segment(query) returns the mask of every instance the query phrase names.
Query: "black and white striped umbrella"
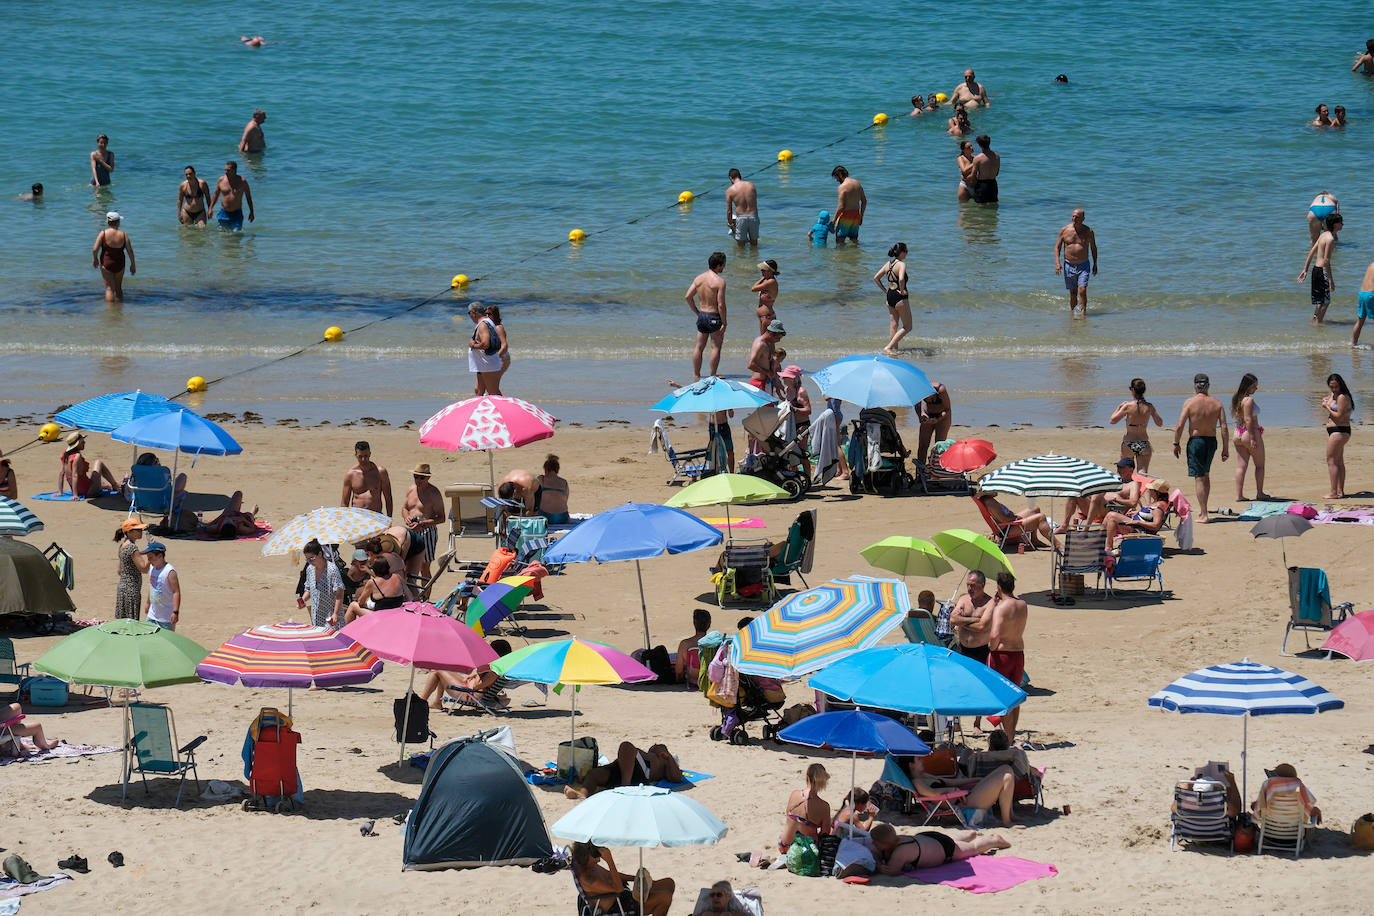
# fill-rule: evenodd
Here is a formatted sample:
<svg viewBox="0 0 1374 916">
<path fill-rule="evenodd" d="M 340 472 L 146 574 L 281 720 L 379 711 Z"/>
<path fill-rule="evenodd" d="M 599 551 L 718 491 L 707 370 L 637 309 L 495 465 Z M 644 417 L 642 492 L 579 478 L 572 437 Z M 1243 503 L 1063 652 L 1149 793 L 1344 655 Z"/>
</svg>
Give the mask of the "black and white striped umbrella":
<svg viewBox="0 0 1374 916">
<path fill-rule="evenodd" d="M 1118 474 L 1099 465 L 1077 458 L 1050 454 L 1019 460 L 992 471 L 979 480 L 979 487 L 986 492 L 1020 495 L 1033 498 L 1058 497 L 1080 497 L 1118 491 L 1122 484 Z"/>
<path fill-rule="evenodd" d="M 5 497 L 0 497 L 0 536 L 24 536 L 43 529 L 44 525 L 33 512 L 15 500 Z"/>
</svg>

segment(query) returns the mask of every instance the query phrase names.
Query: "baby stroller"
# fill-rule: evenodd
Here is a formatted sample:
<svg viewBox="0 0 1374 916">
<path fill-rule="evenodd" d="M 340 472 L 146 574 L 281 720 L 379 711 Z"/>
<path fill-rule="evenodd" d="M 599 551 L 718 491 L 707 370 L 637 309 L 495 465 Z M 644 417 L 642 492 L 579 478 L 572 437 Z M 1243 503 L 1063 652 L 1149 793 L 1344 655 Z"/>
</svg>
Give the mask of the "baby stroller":
<svg viewBox="0 0 1374 916">
<path fill-rule="evenodd" d="M 787 431 L 796 427 L 790 421 L 791 405 L 784 402 L 778 405 L 764 405 L 743 420 L 742 425 L 757 443 L 756 451 L 751 457 L 752 465 L 742 472 L 765 479 L 784 489 L 792 500 L 800 499 L 811 487 L 808 463 L 806 438 L 804 434 L 786 438 Z"/>
<path fill-rule="evenodd" d="M 898 431 L 894 413 L 886 408 L 875 407 L 861 409 L 859 418 L 853 422 L 853 433 L 850 439 L 847 458 L 851 468 L 850 493 L 875 493 L 892 496 L 910 487 L 914 481 L 905 464 L 910 452 L 905 447 Z"/>
<path fill-rule="evenodd" d="M 712 741 L 729 741 L 732 745 L 743 746 L 750 740 L 745 727 L 748 722 L 763 721 L 762 740 L 778 741 L 777 734 L 782 726 L 781 710 L 786 700 L 770 700 L 756 677 L 741 672 L 736 701 L 734 707 L 726 707 L 713 700 L 713 705 L 717 705 L 721 712 L 721 725 L 711 728 L 709 735 Z"/>
</svg>

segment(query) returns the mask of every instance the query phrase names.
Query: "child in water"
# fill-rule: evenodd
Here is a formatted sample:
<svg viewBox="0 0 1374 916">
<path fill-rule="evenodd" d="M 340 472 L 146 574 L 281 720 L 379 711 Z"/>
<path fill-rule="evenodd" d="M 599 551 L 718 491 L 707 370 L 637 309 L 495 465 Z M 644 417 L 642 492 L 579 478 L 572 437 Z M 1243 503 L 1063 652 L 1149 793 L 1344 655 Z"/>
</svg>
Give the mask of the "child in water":
<svg viewBox="0 0 1374 916">
<path fill-rule="evenodd" d="M 816 224 L 807 232 L 813 244 L 824 247 L 827 243 L 827 236 L 833 232 L 834 228 L 828 211 L 819 211 Z"/>
</svg>

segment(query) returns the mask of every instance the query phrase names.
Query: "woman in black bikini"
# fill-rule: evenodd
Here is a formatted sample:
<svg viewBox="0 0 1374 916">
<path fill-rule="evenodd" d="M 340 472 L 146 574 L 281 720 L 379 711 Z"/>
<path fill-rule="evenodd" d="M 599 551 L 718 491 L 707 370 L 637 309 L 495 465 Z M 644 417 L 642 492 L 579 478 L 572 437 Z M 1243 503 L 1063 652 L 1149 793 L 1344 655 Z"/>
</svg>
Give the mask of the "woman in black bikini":
<svg viewBox="0 0 1374 916">
<path fill-rule="evenodd" d="M 1145 399 L 1146 383 L 1142 378 L 1133 378 L 1129 386 L 1134 399 L 1121 403 L 1110 416 L 1109 421 L 1113 425 L 1125 419 L 1126 427 L 1121 446 L 1121 457 L 1135 460 L 1136 470 L 1143 474 L 1147 473 L 1152 455 L 1152 447 L 1148 435 L 1148 424 L 1152 418 L 1157 427 L 1162 425 L 1162 419 L 1153 404 Z"/>
<path fill-rule="evenodd" d="M 404 578 L 398 573 L 393 573 L 389 562 L 383 555 L 371 560 L 370 567 L 372 575 L 355 600 L 348 607 L 345 619 L 346 624 L 370 612 L 399 607 L 408 599 Z M 370 609 L 363 607 L 361 602 L 366 600 L 365 590 L 374 603 Z"/>
<path fill-rule="evenodd" d="M 93 266 L 99 269 L 105 282 L 105 302 L 119 302 L 123 300 L 122 283 L 127 251 L 128 271 L 131 276 L 136 274 L 135 258 L 129 238 L 120 228 L 121 215 L 114 211 L 106 213 L 107 227 L 99 233 L 93 247 Z"/>
<path fill-rule="evenodd" d="M 912 329 L 912 318 L 907 287 L 908 274 L 905 259 L 909 250 L 905 243 L 900 242 L 890 248 L 888 263 L 873 276 L 874 283 L 885 293 L 889 316 L 891 338 L 882 352 L 888 355 L 895 355 L 898 351 L 898 344 Z"/>
<path fill-rule="evenodd" d="M 924 831 L 913 836 L 899 836 L 890 824 L 882 823 L 873 828 L 871 837 L 881 874 L 900 875 L 908 871 L 936 866 L 985 854 L 1010 847 L 1010 842 L 997 835 L 980 835 L 972 831 L 965 831 L 952 835 L 937 831 Z"/>
<path fill-rule="evenodd" d="M 821 835 L 829 833 L 832 821 L 831 806 L 817 794 L 828 786 L 828 773 L 821 763 L 810 764 L 806 772 L 806 788 L 793 791 L 789 797 L 785 810 L 784 828 L 779 840 L 779 851 L 785 854 L 799 833 L 818 841 Z"/>
<path fill-rule="evenodd" d="M 1344 449 L 1351 437 L 1352 428 L 1351 423 L 1354 407 L 1353 396 L 1342 376 L 1332 372 L 1326 380 L 1330 394 L 1322 400 L 1325 416 L 1325 427 L 1328 437 L 1326 448 L 1326 458 L 1331 488 L 1324 498 L 1332 499 L 1345 497 L 1345 476 Z"/>
</svg>

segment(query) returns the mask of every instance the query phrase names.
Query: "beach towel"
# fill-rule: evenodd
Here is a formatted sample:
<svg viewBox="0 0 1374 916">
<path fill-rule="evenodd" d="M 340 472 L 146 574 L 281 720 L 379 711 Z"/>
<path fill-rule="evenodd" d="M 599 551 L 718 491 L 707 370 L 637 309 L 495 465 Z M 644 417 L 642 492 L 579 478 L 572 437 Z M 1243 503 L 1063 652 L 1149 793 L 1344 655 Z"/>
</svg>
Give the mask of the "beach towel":
<svg viewBox="0 0 1374 916">
<path fill-rule="evenodd" d="M 713 774 L 707 774 L 682 768 L 683 781 L 675 783 L 665 779 L 659 781 L 656 785 L 659 787 L 671 789 L 677 789 L 689 786 L 702 781 L 714 778 Z"/>
<path fill-rule="evenodd" d="M 270 523 L 256 522 L 256 533 L 249 535 L 239 535 L 232 539 L 226 539 L 213 536 L 198 528 L 193 538 L 202 541 L 234 540 L 263 541 L 268 539 L 273 532 L 273 527 Z"/>
<path fill-rule="evenodd" d="M 1326 506 L 1323 510 L 1308 517 L 1313 524 L 1343 524 L 1374 525 L 1374 507 L 1368 506 L 1340 507 Z"/>
<path fill-rule="evenodd" d="M 79 497 L 72 493 L 62 493 L 55 491 L 45 493 L 35 494 L 31 499 L 42 501 L 84 501 L 108 495 L 119 495 L 118 491 L 103 489 L 97 492 L 93 491 L 88 493 L 85 497 Z"/>
<path fill-rule="evenodd" d="M 715 527 L 732 529 L 737 528 L 762 528 L 766 527 L 765 523 L 759 518 L 751 518 L 739 519 L 735 518 L 727 519 L 723 517 L 717 517 L 715 518 L 704 518 L 703 521 Z"/>
<path fill-rule="evenodd" d="M 1312 568 L 1302 568 L 1299 573 L 1299 611 L 1298 616 L 1300 620 L 1318 623 L 1322 621 L 1324 608 L 1329 607 L 1331 602 L 1328 582 L 1325 570 Z"/>
<path fill-rule="evenodd" d="M 37 881 L 28 884 L 15 882 L 5 879 L 4 883 L 0 883 L 0 900 L 8 901 L 12 899 L 17 908 L 7 911 L 17 913 L 18 898 L 24 896 L 48 890 L 59 885 L 73 880 L 70 875 L 60 872 L 51 876 L 41 878 Z M 0 913 L 6 912 L 1 906 Z"/>
<path fill-rule="evenodd" d="M 98 746 L 65 743 L 49 751 L 39 751 L 31 738 L 21 738 L 26 756 L 20 757 L 0 757 L 0 767 L 19 762 L 42 762 L 48 760 L 89 756 L 118 752 L 122 749 L 117 746 Z"/>
<path fill-rule="evenodd" d="M 1009 856 L 979 856 L 934 867 L 905 872 L 906 876 L 928 884 L 940 884 L 976 893 L 992 893 L 1002 891 L 1031 880 L 1055 876 L 1059 873 L 1054 865 Z"/>
<path fill-rule="evenodd" d="M 812 482 L 819 485 L 829 482 L 839 470 L 839 446 L 834 412 L 828 408 L 813 419 L 810 429 L 810 440 L 811 452 L 817 456 Z"/>
<path fill-rule="evenodd" d="M 1253 501 L 1245 511 L 1240 514 L 1239 518 L 1247 520 L 1258 520 L 1266 517 L 1285 513 L 1293 503 L 1288 501 Z"/>
</svg>

